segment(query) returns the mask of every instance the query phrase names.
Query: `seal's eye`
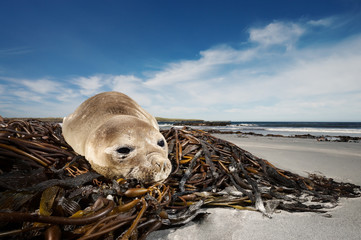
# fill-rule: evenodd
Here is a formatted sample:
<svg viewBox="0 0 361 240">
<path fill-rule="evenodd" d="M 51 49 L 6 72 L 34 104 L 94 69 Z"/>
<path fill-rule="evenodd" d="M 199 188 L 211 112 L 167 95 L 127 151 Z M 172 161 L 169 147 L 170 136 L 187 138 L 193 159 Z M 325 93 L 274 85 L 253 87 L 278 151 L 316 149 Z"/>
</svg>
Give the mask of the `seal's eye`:
<svg viewBox="0 0 361 240">
<path fill-rule="evenodd" d="M 158 146 L 163 147 L 164 147 L 165 143 L 164 140 L 160 140 L 157 142 Z"/>
<path fill-rule="evenodd" d="M 122 148 L 118 148 L 117 151 L 119 153 L 124 154 L 128 154 L 133 150 L 131 148 L 127 147 L 120 147 Z"/>
</svg>

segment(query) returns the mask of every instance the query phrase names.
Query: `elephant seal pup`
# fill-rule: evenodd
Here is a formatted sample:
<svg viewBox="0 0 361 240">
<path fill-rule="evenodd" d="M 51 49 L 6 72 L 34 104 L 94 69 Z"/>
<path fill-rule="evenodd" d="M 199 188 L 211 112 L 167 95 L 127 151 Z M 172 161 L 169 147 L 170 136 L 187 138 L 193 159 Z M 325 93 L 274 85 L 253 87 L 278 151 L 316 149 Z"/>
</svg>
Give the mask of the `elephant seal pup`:
<svg viewBox="0 0 361 240">
<path fill-rule="evenodd" d="M 168 157 L 168 148 L 167 143 L 163 136 L 159 131 L 158 123 L 155 118 L 139 106 L 136 102 L 126 95 L 118 92 L 105 92 L 96 95 L 88 99 L 84 102 L 71 114 L 63 119 L 63 135 L 68 144 L 79 154 L 84 156 L 88 160 L 95 171 L 109 178 L 121 177 L 137 179 L 145 183 L 163 182 L 169 175 L 171 171 L 171 163 Z"/>
</svg>

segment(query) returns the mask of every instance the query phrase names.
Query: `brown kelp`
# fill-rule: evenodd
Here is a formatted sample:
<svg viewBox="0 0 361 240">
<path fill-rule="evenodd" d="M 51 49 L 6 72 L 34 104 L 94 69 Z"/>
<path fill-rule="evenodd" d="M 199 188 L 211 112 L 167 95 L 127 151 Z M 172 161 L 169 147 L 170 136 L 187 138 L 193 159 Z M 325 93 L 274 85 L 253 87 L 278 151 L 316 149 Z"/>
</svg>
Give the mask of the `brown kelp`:
<svg viewBox="0 0 361 240">
<path fill-rule="evenodd" d="M 300 211 L 325 213 L 328 208 L 336 206 L 339 197 L 360 197 L 360 187 L 349 183 L 339 183 L 332 179 L 317 175 L 305 177 L 277 168 L 268 161 L 257 157 L 229 142 L 216 138 L 205 132 L 188 128 L 174 128 L 162 132 L 169 144 L 169 157 L 173 165 L 172 174 L 165 182 L 147 186 L 132 179 L 119 179 L 109 180 L 92 171 L 87 161 L 82 157 L 77 155 L 63 139 L 60 125 L 33 120 L 0 120 L 0 237 L 19 239 L 34 239 L 40 236 L 50 239 L 130 239 L 144 239 L 153 231 L 160 228 L 173 227 L 186 223 L 206 213 L 205 207 L 230 207 L 238 209 L 257 210 L 269 217 L 276 208 L 292 212 Z"/>
</svg>

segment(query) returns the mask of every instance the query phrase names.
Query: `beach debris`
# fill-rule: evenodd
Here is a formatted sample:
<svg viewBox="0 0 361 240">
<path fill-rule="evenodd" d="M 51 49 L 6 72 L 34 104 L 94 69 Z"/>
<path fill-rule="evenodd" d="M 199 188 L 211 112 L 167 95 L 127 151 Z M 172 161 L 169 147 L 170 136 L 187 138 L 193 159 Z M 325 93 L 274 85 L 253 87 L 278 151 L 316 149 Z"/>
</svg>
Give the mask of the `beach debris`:
<svg viewBox="0 0 361 240">
<path fill-rule="evenodd" d="M 158 229 L 179 226 L 207 214 L 205 207 L 228 207 L 237 209 L 258 211 L 270 218 L 273 212 L 280 209 L 291 212 L 313 212 L 326 213 L 329 208 L 336 207 L 339 197 L 360 197 L 360 187 L 350 183 L 339 183 L 330 178 L 314 174 L 305 177 L 278 168 L 266 160 L 259 158 L 231 143 L 215 137 L 206 132 L 189 128 L 174 128 L 162 131 L 168 143 L 169 149 L 169 157 L 173 166 L 172 173 L 165 182 L 152 185 L 146 185 L 133 179 L 107 179 L 94 172 L 86 160 L 75 153 L 62 137 L 60 125 L 36 120 L 14 120 L 0 119 L 0 236 L 15 239 L 32 239 L 42 235 L 47 239 L 92 239 L 96 238 L 109 239 L 145 239 L 149 233 Z"/>
</svg>

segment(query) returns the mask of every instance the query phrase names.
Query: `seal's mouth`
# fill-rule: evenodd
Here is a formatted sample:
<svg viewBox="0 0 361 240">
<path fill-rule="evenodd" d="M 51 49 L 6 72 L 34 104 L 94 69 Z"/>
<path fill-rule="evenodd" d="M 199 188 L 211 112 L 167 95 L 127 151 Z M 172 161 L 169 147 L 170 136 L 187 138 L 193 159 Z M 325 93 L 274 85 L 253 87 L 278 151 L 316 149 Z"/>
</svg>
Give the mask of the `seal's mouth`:
<svg viewBox="0 0 361 240">
<path fill-rule="evenodd" d="M 171 164 L 170 159 L 166 158 L 160 154 L 154 153 L 151 154 L 146 156 L 148 164 L 149 163 L 154 167 L 158 169 L 158 171 L 166 171 L 169 166 L 170 168 Z"/>
<path fill-rule="evenodd" d="M 166 171 L 157 171 L 153 168 L 141 167 L 135 166 L 137 167 L 132 168 L 129 172 L 125 177 L 131 179 L 136 179 L 146 184 L 151 184 L 163 182 L 167 179 L 170 173 L 170 170 L 169 173 Z"/>
<path fill-rule="evenodd" d="M 151 183 L 162 182 L 170 175 L 172 167 L 170 160 L 167 158 L 162 154 L 155 152 L 156 153 L 147 154 L 146 157 L 146 164 L 142 164 L 141 166 L 133 168 L 128 174 L 133 176 L 133 177 L 138 179 L 146 183 Z"/>
</svg>

